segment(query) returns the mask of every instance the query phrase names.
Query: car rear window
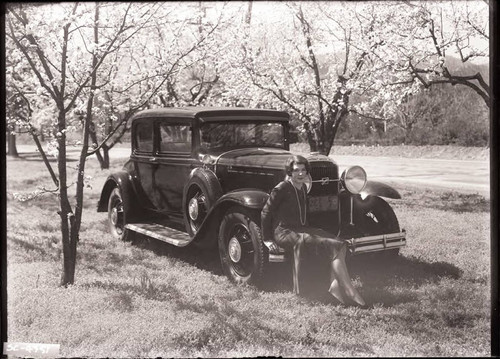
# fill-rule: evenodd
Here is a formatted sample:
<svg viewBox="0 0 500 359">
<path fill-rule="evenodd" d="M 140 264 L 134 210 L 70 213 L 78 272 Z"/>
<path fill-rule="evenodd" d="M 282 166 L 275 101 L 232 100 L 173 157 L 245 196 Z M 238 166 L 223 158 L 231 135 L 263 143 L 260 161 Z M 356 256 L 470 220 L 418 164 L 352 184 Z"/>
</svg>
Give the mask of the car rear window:
<svg viewBox="0 0 500 359">
<path fill-rule="evenodd" d="M 136 131 L 135 130 L 136 136 L 136 150 L 142 152 L 153 152 L 153 126 L 152 122 L 142 122 L 137 124 Z"/>
</svg>

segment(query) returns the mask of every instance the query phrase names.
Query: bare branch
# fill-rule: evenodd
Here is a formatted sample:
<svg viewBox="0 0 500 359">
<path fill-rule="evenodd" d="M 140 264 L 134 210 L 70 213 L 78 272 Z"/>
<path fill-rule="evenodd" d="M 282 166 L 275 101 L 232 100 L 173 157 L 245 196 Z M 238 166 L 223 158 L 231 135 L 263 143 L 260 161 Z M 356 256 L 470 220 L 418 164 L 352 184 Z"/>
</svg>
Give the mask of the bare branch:
<svg viewBox="0 0 500 359">
<path fill-rule="evenodd" d="M 382 122 L 389 120 L 386 118 L 380 117 L 376 117 L 372 115 L 368 115 L 361 112 L 353 108 L 351 108 L 347 111 L 350 113 L 354 113 L 364 118 L 365 118 Z"/>
<path fill-rule="evenodd" d="M 90 80 L 99 68 L 104 61 L 108 54 L 114 51 L 124 44 L 132 36 L 129 36 L 120 42 L 119 46 L 113 48 L 115 44 L 118 40 L 120 35 L 126 31 L 129 27 L 126 26 L 126 19 L 129 10 L 133 3 L 130 3 L 127 9 L 123 18 L 122 23 L 112 40 L 111 40 L 103 54 L 83 83 L 78 87 L 73 96 L 73 98 L 66 107 L 65 110 L 67 112 L 72 108 L 80 93 Z M 152 12 L 150 16 L 142 23 L 134 33 L 134 35 L 138 31 L 143 28 L 154 12 Z"/>
</svg>

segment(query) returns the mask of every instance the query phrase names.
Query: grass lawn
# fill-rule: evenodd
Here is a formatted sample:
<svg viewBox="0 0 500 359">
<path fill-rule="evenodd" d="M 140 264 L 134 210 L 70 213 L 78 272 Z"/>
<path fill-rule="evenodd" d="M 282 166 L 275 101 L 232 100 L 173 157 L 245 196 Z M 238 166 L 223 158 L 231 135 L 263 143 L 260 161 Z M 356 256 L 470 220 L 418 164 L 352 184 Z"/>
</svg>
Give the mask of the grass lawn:
<svg viewBox="0 0 500 359">
<path fill-rule="evenodd" d="M 273 266 L 267 281 L 260 288 L 235 286 L 222 275 L 217 253 L 176 248 L 139 236 L 131 242 L 115 242 L 108 233 L 106 213 L 96 213 L 96 205 L 102 185 L 110 171 L 100 171 L 95 159 L 89 159 L 87 174 L 92 176 L 91 187 L 85 191 L 85 209 L 78 251 L 76 283 L 67 289 L 58 287 L 61 270 L 61 247 L 56 197 L 44 195 L 23 203 L 13 199 L 13 192 L 26 193 L 41 185 L 52 187 L 42 162 L 34 159 L 7 159 L 8 342 L 60 343 L 62 357 L 236 357 L 275 356 L 298 357 L 375 356 L 490 356 L 490 243 L 489 202 L 481 196 L 442 190 L 431 190 L 414 187 L 399 187 L 403 200 L 391 200 L 401 225 L 408 231 L 408 245 L 394 263 L 374 263 L 355 258 L 349 268 L 355 283 L 368 304 L 367 310 L 339 305 L 327 295 L 323 277 L 313 265 L 306 273 L 304 294 L 296 297 L 291 291 L 291 267 Z"/>
</svg>

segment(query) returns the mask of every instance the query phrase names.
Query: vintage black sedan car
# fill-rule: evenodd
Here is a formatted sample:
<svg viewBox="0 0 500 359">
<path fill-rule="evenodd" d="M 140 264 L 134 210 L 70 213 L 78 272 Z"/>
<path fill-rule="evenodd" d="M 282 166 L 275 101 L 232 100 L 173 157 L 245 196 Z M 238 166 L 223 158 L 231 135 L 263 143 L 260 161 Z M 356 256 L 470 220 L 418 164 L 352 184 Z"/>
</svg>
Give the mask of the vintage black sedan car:
<svg viewBox="0 0 500 359">
<path fill-rule="evenodd" d="M 121 170 L 109 176 L 104 185 L 98 205 L 98 212 L 108 212 L 109 226 L 112 236 L 124 240 L 130 233 L 137 232 L 179 246 L 196 245 L 206 249 L 218 246 L 223 270 L 233 281 L 241 283 L 256 283 L 263 277 L 268 262 L 281 262 L 285 260 L 285 252 L 269 253 L 268 246 L 262 240 L 260 225 L 260 214 L 271 189 L 285 177 L 284 164 L 289 156 L 290 120 L 288 113 L 273 110 L 234 108 L 163 108 L 142 111 L 134 116 L 131 129 L 132 149 L 130 159 Z M 406 244 L 406 232 L 400 229 L 398 221 L 390 205 L 380 197 L 401 198 L 396 190 L 382 183 L 367 180 L 366 172 L 359 166 L 348 167 L 340 176 L 337 162 L 326 156 L 314 153 L 308 156 L 311 167 L 308 201 L 310 224 L 327 230 L 346 240 L 352 255 L 374 252 L 382 253 L 384 258 L 397 255 L 400 248 Z"/>
</svg>

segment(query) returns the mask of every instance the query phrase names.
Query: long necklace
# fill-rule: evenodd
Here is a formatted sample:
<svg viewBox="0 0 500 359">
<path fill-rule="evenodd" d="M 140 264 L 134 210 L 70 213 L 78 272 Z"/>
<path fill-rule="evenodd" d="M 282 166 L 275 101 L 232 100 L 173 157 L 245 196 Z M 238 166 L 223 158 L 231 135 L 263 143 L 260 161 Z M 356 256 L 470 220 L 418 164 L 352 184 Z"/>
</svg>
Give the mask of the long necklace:
<svg viewBox="0 0 500 359">
<path fill-rule="evenodd" d="M 301 207 L 297 189 L 293 183 L 291 183 L 295 190 L 297 200 L 299 211 L 300 221 L 303 227 L 304 225 L 305 227 L 307 211 L 306 204 L 306 200 L 304 191 L 303 191 L 301 187 L 301 192 L 303 193 L 304 203 L 304 218 L 302 218 L 302 209 Z"/>
</svg>

